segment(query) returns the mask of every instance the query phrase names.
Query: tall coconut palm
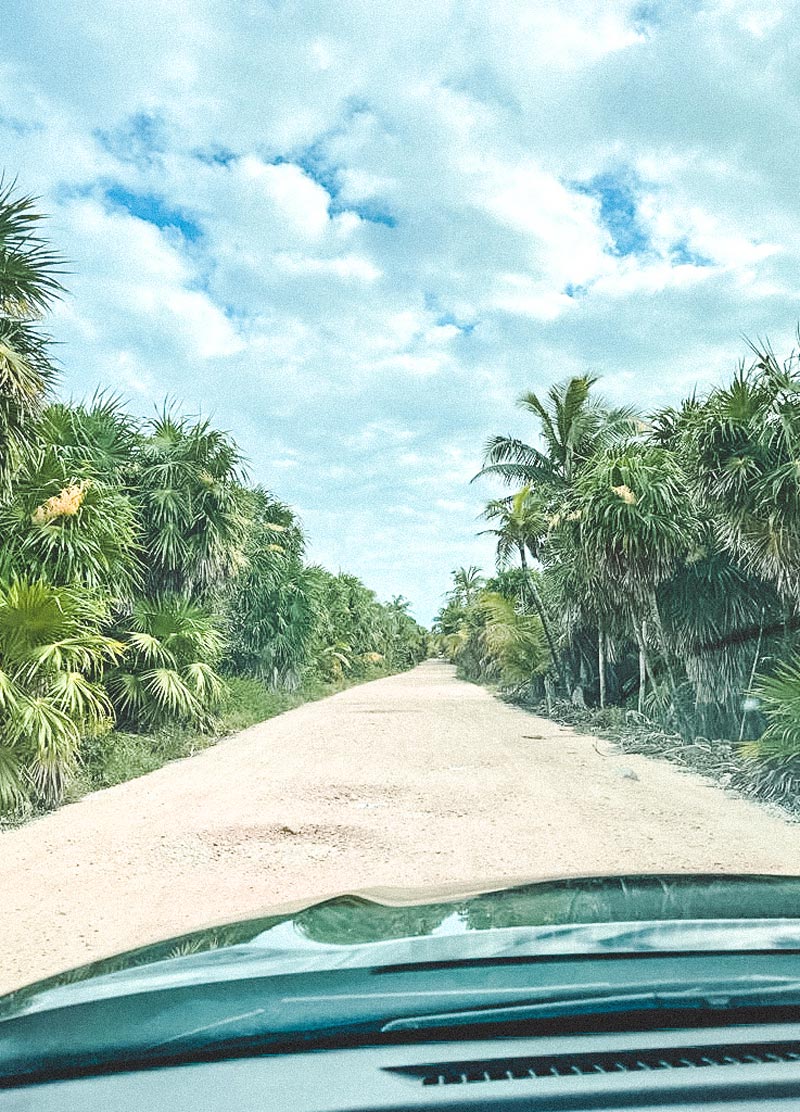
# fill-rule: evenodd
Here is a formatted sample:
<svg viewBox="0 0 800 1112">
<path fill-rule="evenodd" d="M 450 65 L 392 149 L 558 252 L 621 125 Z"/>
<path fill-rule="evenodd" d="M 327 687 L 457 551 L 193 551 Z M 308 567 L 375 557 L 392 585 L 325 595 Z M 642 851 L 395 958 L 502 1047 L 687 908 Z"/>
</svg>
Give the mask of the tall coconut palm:
<svg viewBox="0 0 800 1112">
<path fill-rule="evenodd" d="M 530 599 L 540 619 L 554 665 L 563 685 L 565 680 L 549 618 L 546 612 L 534 579 L 529 572 L 528 555 L 537 560 L 540 556 L 543 542 L 547 535 L 549 526 L 549 517 L 543 497 L 531 490 L 530 486 L 526 486 L 514 496 L 490 500 L 481 516 L 486 520 L 496 522 L 494 528 L 481 531 L 481 535 L 491 535 L 495 537 L 498 569 L 502 570 L 515 558 L 519 559 L 524 584 L 523 606 Z"/>
<path fill-rule="evenodd" d="M 484 453 L 484 465 L 479 475 L 497 475 L 509 484 L 525 484 L 557 491 L 570 486 L 579 467 L 601 449 L 623 438 L 628 438 L 640 428 L 634 410 L 629 408 L 607 408 L 601 400 L 591 397 L 591 390 L 597 381 L 592 375 L 574 377 L 550 388 L 545 401 L 532 391 L 519 398 L 519 406 L 538 419 L 542 450 L 517 438 L 496 435 L 487 442 Z"/>
<path fill-rule="evenodd" d="M 452 571 L 453 581 L 453 595 L 456 600 L 463 601 L 468 607 L 483 586 L 484 580 L 480 569 L 473 565 L 467 567 L 462 566 Z"/>
</svg>

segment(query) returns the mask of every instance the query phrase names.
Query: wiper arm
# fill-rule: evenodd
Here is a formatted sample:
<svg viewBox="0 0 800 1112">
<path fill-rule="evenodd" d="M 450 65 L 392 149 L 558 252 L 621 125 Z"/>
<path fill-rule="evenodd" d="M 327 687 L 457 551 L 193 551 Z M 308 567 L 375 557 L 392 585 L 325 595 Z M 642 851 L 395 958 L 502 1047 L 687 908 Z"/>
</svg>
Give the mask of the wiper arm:
<svg viewBox="0 0 800 1112">
<path fill-rule="evenodd" d="M 741 1007 L 755 1007 L 800 1006 L 800 981 L 788 978 L 760 983 L 755 987 L 743 988 L 739 982 L 676 989 L 671 987 L 626 991 L 611 994 L 598 992 L 541 1001 L 521 1002 L 399 1018 L 389 1021 L 381 1027 L 381 1033 L 387 1033 L 486 1024 L 490 1025 L 612 1012 L 625 1012 L 662 1009 L 730 1010 Z"/>
</svg>

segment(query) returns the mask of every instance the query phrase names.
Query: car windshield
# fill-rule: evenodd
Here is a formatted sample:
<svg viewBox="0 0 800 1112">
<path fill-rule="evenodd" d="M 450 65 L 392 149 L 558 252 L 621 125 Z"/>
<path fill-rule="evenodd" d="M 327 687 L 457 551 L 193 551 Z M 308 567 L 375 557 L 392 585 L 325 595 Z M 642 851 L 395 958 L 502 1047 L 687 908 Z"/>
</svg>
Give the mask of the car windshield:
<svg viewBox="0 0 800 1112">
<path fill-rule="evenodd" d="M 579 997 L 595 1008 L 608 953 L 636 955 L 616 984 L 620 1005 L 679 999 L 681 976 L 701 1001 L 745 998 L 741 954 L 760 954 L 758 976 L 791 1008 L 800 882 L 800 225 L 793 171 L 799 1 L 529 0 L 311 4 L 306 0 L 28 0 L 5 5 L 0 23 L 0 887 L 3 897 L 0 1022 L 17 1065 L 27 1037 L 43 1062 L 90 1056 L 116 992 L 131 1054 L 159 993 L 175 993 L 164 1041 L 205 1024 L 198 994 L 244 991 L 244 969 L 272 1000 L 255 1027 L 265 1039 L 343 1026 L 402 1037 L 451 1013 L 410 1003 L 441 964 L 471 970 L 451 990 L 455 1026 L 503 981 L 532 1024 Z M 398 1011 L 366 988 L 376 967 L 397 969 Z M 476 966 L 517 957 L 526 969 L 473 985 Z M 585 960 L 585 980 L 558 981 L 561 959 Z M 525 962 L 553 962 L 537 996 Z M 693 960 L 729 950 L 741 956 L 722 966 Z M 62 1032 L 87 1016 L 79 1047 Z"/>
</svg>

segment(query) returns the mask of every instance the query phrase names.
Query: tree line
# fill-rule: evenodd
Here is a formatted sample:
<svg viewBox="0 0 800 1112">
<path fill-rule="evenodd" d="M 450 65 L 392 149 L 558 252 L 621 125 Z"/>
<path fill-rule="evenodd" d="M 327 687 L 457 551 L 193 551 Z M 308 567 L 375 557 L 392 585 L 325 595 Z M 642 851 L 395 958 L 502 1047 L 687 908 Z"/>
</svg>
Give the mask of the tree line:
<svg viewBox="0 0 800 1112">
<path fill-rule="evenodd" d="M 755 345 L 727 381 L 649 414 L 609 405 L 597 394 L 595 378 L 586 374 L 552 386 L 544 397 L 528 392 L 518 403 L 533 419 L 531 442 L 501 434 L 488 441 L 479 478 L 496 477 L 513 492 L 490 500 L 483 515 L 497 546 L 497 575 L 486 581 L 476 567 L 457 569 L 452 588 L 434 626 L 439 646 L 470 679 L 491 679 L 529 699 L 562 699 L 599 708 L 618 707 L 685 737 L 724 738 L 740 744 L 739 754 L 785 768 L 800 759 L 800 369 L 797 352 L 779 360 L 768 344 Z"/>
<path fill-rule="evenodd" d="M 274 689 L 294 691 L 311 677 L 333 684 L 410 667 L 427 654 L 427 633 L 408 615 L 409 604 L 402 597 L 383 604 L 358 578 L 307 564 L 303 528 L 294 511 L 263 488 L 249 484 L 244 459 L 233 438 L 204 419 L 185 417 L 169 404 L 148 419 L 135 418 L 110 394 L 98 394 L 88 402 L 65 402 L 52 396 L 58 376 L 43 319 L 61 295 L 64 264 L 40 233 L 42 217 L 34 201 L 10 182 L 0 183 L 0 723 L 0 810 L 12 810 L 31 800 L 50 806 L 62 799 L 88 740 L 118 727 L 144 732 L 174 722 L 210 729 L 229 676 L 255 676 Z"/>
</svg>

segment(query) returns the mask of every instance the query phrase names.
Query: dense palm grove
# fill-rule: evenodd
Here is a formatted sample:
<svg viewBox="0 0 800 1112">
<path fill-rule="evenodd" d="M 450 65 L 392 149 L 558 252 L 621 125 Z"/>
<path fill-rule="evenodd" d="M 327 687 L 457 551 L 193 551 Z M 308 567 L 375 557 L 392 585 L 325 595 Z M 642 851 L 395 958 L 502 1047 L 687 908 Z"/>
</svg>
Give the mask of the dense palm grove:
<svg viewBox="0 0 800 1112">
<path fill-rule="evenodd" d="M 41 237 L 36 206 L 11 184 L 0 184 L 0 586 L 0 811 L 59 802 L 98 737 L 114 748 L 114 726 L 141 732 L 176 724 L 209 730 L 231 677 L 252 676 L 271 689 L 291 691 L 312 679 L 330 684 L 410 667 L 427 654 L 427 638 L 400 598 L 383 605 L 357 578 L 306 564 L 303 529 L 293 511 L 265 490 L 247 485 L 244 462 L 233 439 L 204 420 L 187 419 L 168 407 L 147 421 L 130 417 L 115 398 L 101 395 L 82 405 L 52 399 L 56 375 L 42 319 L 61 294 L 62 263 Z"/>
<path fill-rule="evenodd" d="M 551 388 L 544 399 L 529 393 L 519 403 L 532 416 L 533 443 L 500 435 L 487 443 L 481 476 L 500 478 L 514 493 L 489 501 L 484 516 L 497 544 L 497 575 L 485 582 L 477 568 L 461 568 L 436 623 L 439 644 L 469 679 L 487 678 L 532 701 L 624 708 L 628 716 L 688 738 L 727 739 L 735 744 L 737 757 L 787 772 L 800 758 L 800 658 L 797 654 L 800 623 L 800 365 L 795 354 L 781 362 L 768 347 L 756 347 L 728 381 L 675 407 L 644 414 L 603 404 L 592 377 L 577 377 Z"/>
</svg>

